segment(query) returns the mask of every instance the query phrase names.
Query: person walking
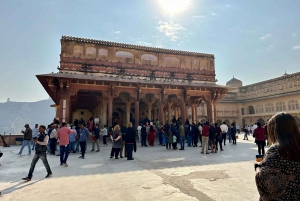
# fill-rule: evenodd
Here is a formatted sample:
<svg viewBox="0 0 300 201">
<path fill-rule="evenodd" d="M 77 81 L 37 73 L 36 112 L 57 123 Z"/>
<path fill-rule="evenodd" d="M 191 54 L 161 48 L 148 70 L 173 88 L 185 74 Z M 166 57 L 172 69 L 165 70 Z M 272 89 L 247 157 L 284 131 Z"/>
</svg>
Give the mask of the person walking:
<svg viewBox="0 0 300 201">
<path fill-rule="evenodd" d="M 35 140 L 39 134 L 39 131 L 38 124 L 35 124 L 35 128 L 32 129 L 32 150 L 36 149 L 35 148 L 35 144 L 36 146 Z"/>
<path fill-rule="evenodd" d="M 104 124 L 103 129 L 101 129 L 101 131 L 103 134 L 103 143 L 106 147 L 108 144 L 106 140 L 107 136 L 108 138 L 108 132 L 106 124 L 105 126 Z"/>
<path fill-rule="evenodd" d="M 134 131 L 133 126 L 131 122 L 129 122 L 128 125 L 128 127 L 126 131 L 126 146 L 127 156 L 127 160 L 134 160 L 134 158 L 132 156 L 133 151 L 136 152 L 136 137 L 135 139 L 136 134 L 135 129 Z"/>
<path fill-rule="evenodd" d="M 30 142 L 32 139 L 32 130 L 29 126 L 29 124 L 25 124 L 25 131 L 21 131 L 24 135 L 24 137 L 22 145 L 20 150 L 18 154 L 19 155 L 21 156 L 22 154 L 22 152 L 25 146 L 28 146 L 28 155 L 31 155 L 31 149 Z"/>
<path fill-rule="evenodd" d="M 60 150 L 60 165 L 66 167 L 68 167 L 67 161 L 69 154 L 69 135 L 76 132 L 68 128 L 66 122 L 63 122 L 60 129 L 58 130 L 57 135 L 57 139 L 59 140 Z"/>
<path fill-rule="evenodd" d="M 50 143 L 49 148 L 50 146 L 50 153 L 51 155 L 55 155 L 57 140 L 57 132 L 55 128 L 55 124 L 53 123 L 51 123 L 50 126 L 50 128 L 48 132 L 49 139 Z"/>
<path fill-rule="evenodd" d="M 222 141 L 224 144 L 225 147 L 226 145 L 226 139 L 228 131 L 228 127 L 224 121 L 223 123 L 220 127 L 222 134 Z"/>
<path fill-rule="evenodd" d="M 269 143 L 273 145 L 269 149 L 261 162 L 253 164 L 256 172 L 255 180 L 258 191 L 260 195 L 260 200 L 268 201 L 271 200 L 294 200 L 292 201 L 300 200 L 300 133 L 299 128 L 295 119 L 290 113 L 280 112 L 275 115 L 269 120 L 268 125 Z"/>
<path fill-rule="evenodd" d="M 120 158 L 123 158 L 123 152 L 126 158 L 127 157 L 126 146 L 125 147 L 126 143 L 126 135 L 127 125 L 125 122 L 121 128 L 120 127 L 120 131 L 122 134 L 122 140 L 120 152 Z"/>
<path fill-rule="evenodd" d="M 142 142 L 141 146 L 143 146 L 147 147 L 146 143 L 147 135 L 147 130 L 145 125 L 143 125 L 143 127 L 141 129 L 141 134 Z"/>
<path fill-rule="evenodd" d="M 244 128 L 244 132 L 245 132 L 243 141 L 244 140 L 248 140 L 248 131 L 249 133 L 248 129 L 248 125 L 247 124 Z"/>
<path fill-rule="evenodd" d="M 149 144 L 150 146 L 154 146 L 154 142 L 156 133 L 155 128 L 154 130 L 153 126 L 150 126 L 149 133 Z"/>
<path fill-rule="evenodd" d="M 231 131 L 231 126 L 229 125 L 227 125 L 228 129 L 227 134 L 228 136 L 229 142 L 230 144 L 232 140 Z"/>
<path fill-rule="evenodd" d="M 211 149 L 211 153 L 216 153 L 215 144 L 216 146 L 216 131 L 217 133 L 215 126 L 214 122 L 213 124 L 212 122 L 209 130 L 209 145 Z"/>
<path fill-rule="evenodd" d="M 100 130 L 98 124 L 95 124 L 95 127 L 93 131 L 93 137 L 94 137 L 93 141 L 92 148 L 91 152 L 93 152 L 95 147 L 95 143 L 97 146 L 97 151 L 95 152 L 100 152 L 99 140 L 100 138 Z"/>
<path fill-rule="evenodd" d="M 179 130 L 180 136 L 180 144 L 181 148 L 178 150 L 186 150 L 184 149 L 185 141 L 185 131 L 183 126 L 180 122 Z"/>
<path fill-rule="evenodd" d="M 204 149 L 206 152 L 206 154 L 209 154 L 208 149 L 209 143 L 208 145 L 209 141 L 209 135 L 210 131 L 209 122 L 206 122 L 204 126 L 203 124 L 202 133 L 202 149 L 201 153 L 204 154 Z"/>
<path fill-rule="evenodd" d="M 141 136 L 141 132 L 142 126 L 139 124 L 137 127 L 137 131 L 139 142 L 142 143 Z"/>
<path fill-rule="evenodd" d="M 219 150 L 218 148 L 218 144 L 220 147 L 220 151 L 224 151 L 222 147 L 222 136 L 221 132 L 222 132 L 219 126 L 218 127 L 218 123 L 215 123 L 216 135 L 216 141 L 215 139 L 216 145 L 216 154 L 217 152 Z"/>
<path fill-rule="evenodd" d="M 235 125 L 233 122 L 231 125 L 231 134 L 233 145 L 236 145 L 236 134 L 237 130 Z"/>
<path fill-rule="evenodd" d="M 46 155 L 47 150 L 47 146 L 49 138 L 49 136 L 45 133 L 46 127 L 43 125 L 42 124 L 39 128 L 39 134 L 35 140 L 36 145 L 35 148 L 35 154 L 32 160 L 31 166 L 27 177 L 23 178 L 22 179 L 22 180 L 29 181 L 32 179 L 33 174 L 36 164 L 37 163 L 39 159 L 41 159 L 47 171 L 47 174 L 45 178 L 49 178 L 52 176 L 52 172 L 47 159 L 47 153 Z"/>
<path fill-rule="evenodd" d="M 266 144 L 265 139 L 266 139 L 265 136 L 266 135 L 265 130 L 262 126 L 260 122 L 257 122 L 257 126 L 259 126 L 254 130 L 253 137 L 255 137 L 255 143 L 256 143 L 258 147 L 258 151 L 259 155 L 265 155 L 265 150 L 264 148 Z"/>
<path fill-rule="evenodd" d="M 70 152 L 75 153 L 76 153 L 76 146 L 75 148 L 76 143 L 76 139 L 77 133 L 75 125 L 74 127 L 73 125 L 72 130 L 75 132 L 69 135 L 70 147 Z"/>
<path fill-rule="evenodd" d="M 173 150 L 177 150 L 178 149 L 177 146 L 177 139 L 176 135 L 174 135 L 172 136 L 173 140 L 172 138 L 172 144 Z"/>
<path fill-rule="evenodd" d="M 82 124 L 80 124 L 79 135 L 79 139 L 81 151 L 81 156 L 78 158 L 84 159 L 85 157 L 86 148 L 87 144 L 86 143 L 89 136 L 89 130 Z"/>
<path fill-rule="evenodd" d="M 110 137 L 111 137 L 112 143 L 112 148 L 111 152 L 110 157 L 111 158 L 115 157 L 115 159 L 120 159 L 118 158 L 121 146 L 122 140 L 122 135 L 120 131 L 120 126 L 118 125 L 117 124 L 114 128 L 113 133 Z"/>
<path fill-rule="evenodd" d="M 198 129 L 196 125 L 196 124 L 193 123 L 192 126 L 192 133 L 193 143 L 193 147 L 198 147 L 197 143 L 198 143 L 199 130 Z"/>
<path fill-rule="evenodd" d="M 199 131 L 199 137 L 200 143 L 201 143 L 199 147 L 202 147 L 202 130 L 203 128 L 201 124 L 199 123 L 198 129 Z"/>
<path fill-rule="evenodd" d="M 171 145 L 173 142 L 173 135 L 170 127 L 168 125 L 167 129 L 168 129 L 166 133 L 166 141 L 167 139 L 166 145 L 166 149 L 171 149 Z"/>
</svg>

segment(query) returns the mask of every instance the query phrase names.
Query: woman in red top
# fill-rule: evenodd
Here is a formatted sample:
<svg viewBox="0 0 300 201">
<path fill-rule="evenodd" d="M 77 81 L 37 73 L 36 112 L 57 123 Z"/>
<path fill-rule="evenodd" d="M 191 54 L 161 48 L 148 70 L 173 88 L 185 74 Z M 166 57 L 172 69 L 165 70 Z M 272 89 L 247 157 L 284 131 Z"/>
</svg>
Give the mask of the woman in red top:
<svg viewBox="0 0 300 201">
<path fill-rule="evenodd" d="M 150 146 L 154 146 L 155 133 L 156 133 L 152 125 L 150 127 L 149 133 L 149 137 L 148 141 L 149 139 L 149 144 Z"/>
<path fill-rule="evenodd" d="M 266 136 L 265 138 L 266 132 L 265 134 L 265 129 L 263 128 L 262 127 L 260 122 L 257 122 L 257 126 L 258 126 L 254 131 L 253 137 L 255 137 L 255 142 L 258 146 L 258 151 L 259 155 L 264 155 L 265 153 L 264 146 L 265 148 L 266 142 L 265 144 Z"/>
</svg>

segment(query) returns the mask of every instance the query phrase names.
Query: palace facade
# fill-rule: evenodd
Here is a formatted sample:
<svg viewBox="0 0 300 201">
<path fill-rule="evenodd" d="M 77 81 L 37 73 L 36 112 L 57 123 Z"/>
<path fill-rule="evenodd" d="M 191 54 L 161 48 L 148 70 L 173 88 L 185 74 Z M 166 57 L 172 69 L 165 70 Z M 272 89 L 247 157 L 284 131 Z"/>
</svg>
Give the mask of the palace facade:
<svg viewBox="0 0 300 201">
<path fill-rule="evenodd" d="M 99 117 L 101 126 L 105 124 L 109 126 L 113 124 L 114 119 L 118 118 L 120 123 L 134 121 L 136 125 L 141 118 L 158 119 L 163 123 L 170 122 L 173 117 L 181 117 L 183 123 L 187 117 L 196 123 L 199 117 L 212 122 L 217 120 L 217 104 L 226 94 L 230 88 L 216 84 L 214 55 L 201 53 L 150 47 L 73 37 L 63 36 L 61 42 L 60 66 L 57 73 L 37 75 L 38 79 L 54 102 L 58 117 L 61 122 L 71 122 L 82 117 L 85 121 L 91 117 Z"/>
<path fill-rule="evenodd" d="M 240 80 L 233 78 L 225 85 L 233 89 L 226 93 L 225 97 L 221 100 L 217 106 L 217 122 L 221 122 L 224 121 L 228 123 L 235 121 L 238 124 L 242 126 L 246 125 L 252 125 L 258 121 L 264 124 L 266 120 L 278 112 L 285 111 L 293 115 L 300 126 L 300 108 L 299 104 L 300 100 L 300 72 L 289 74 L 286 73 L 282 76 L 272 79 L 244 86 Z"/>
</svg>

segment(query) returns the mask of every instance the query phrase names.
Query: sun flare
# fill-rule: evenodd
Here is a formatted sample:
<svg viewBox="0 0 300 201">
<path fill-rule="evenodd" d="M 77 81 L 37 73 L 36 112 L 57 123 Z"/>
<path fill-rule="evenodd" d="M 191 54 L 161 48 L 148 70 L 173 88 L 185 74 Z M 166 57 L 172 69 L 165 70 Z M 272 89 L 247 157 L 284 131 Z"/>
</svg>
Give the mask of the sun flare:
<svg viewBox="0 0 300 201">
<path fill-rule="evenodd" d="M 165 13 L 170 14 L 175 14 L 183 11 L 187 9 L 189 6 L 191 2 L 191 0 L 159 0 L 159 2 Z"/>
</svg>

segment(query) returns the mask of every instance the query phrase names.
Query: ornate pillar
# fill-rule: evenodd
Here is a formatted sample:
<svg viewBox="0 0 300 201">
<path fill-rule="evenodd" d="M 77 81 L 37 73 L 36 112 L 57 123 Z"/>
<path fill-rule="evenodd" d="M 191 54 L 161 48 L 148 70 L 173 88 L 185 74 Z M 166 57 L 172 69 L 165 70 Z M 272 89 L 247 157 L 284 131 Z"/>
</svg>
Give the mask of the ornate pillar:
<svg viewBox="0 0 300 201">
<path fill-rule="evenodd" d="M 185 105 L 184 101 L 182 101 L 181 108 L 181 122 L 184 126 L 186 119 L 185 113 L 186 115 L 185 109 Z"/>
<path fill-rule="evenodd" d="M 155 106 L 153 110 L 154 111 L 153 114 L 153 119 L 155 122 L 157 118 L 158 119 L 157 115 L 158 111 L 157 113 L 157 107 Z"/>
<path fill-rule="evenodd" d="M 102 104 L 102 120 L 100 120 L 101 125 L 103 126 L 104 125 L 108 125 L 107 122 L 107 110 L 108 106 L 107 108 L 108 102 L 109 101 L 103 101 Z"/>
<path fill-rule="evenodd" d="M 213 110 L 214 110 L 213 112 L 213 116 L 212 121 L 215 122 L 216 122 L 217 118 L 217 114 L 216 105 L 216 101 L 213 105 Z"/>
<path fill-rule="evenodd" d="M 113 103 L 113 97 L 110 95 L 108 99 L 108 127 L 113 126 L 112 123 L 112 117 Z"/>
<path fill-rule="evenodd" d="M 70 100 L 69 96 L 63 96 L 63 98 L 62 96 L 60 100 L 59 111 L 59 119 L 60 123 L 64 122 L 71 123 L 69 122 L 70 120 L 70 111 L 71 107 L 70 104 Z"/>
<path fill-rule="evenodd" d="M 140 113 L 139 108 L 139 100 L 136 100 L 135 105 L 135 126 L 136 128 L 139 124 L 140 117 L 139 116 Z"/>
<path fill-rule="evenodd" d="M 175 107 L 175 109 L 174 107 L 175 115 L 176 121 L 179 117 L 179 112 L 178 107 Z"/>
<path fill-rule="evenodd" d="M 126 118 L 124 123 L 128 124 L 130 121 L 130 111 L 131 107 L 130 109 L 131 103 L 132 102 L 126 102 Z"/>
<path fill-rule="evenodd" d="M 192 113 L 192 123 L 196 122 L 195 121 L 195 109 L 194 104 L 191 105 Z"/>
<path fill-rule="evenodd" d="M 195 124 L 199 123 L 198 122 L 198 113 L 197 115 L 198 104 L 195 104 L 194 108 L 195 106 Z"/>
<path fill-rule="evenodd" d="M 171 124 L 172 122 L 172 102 L 168 102 L 167 106 L 168 108 L 168 124 Z"/>
<path fill-rule="evenodd" d="M 147 105 L 148 111 L 147 116 L 150 121 L 152 120 L 152 102 L 149 102 Z"/>
<path fill-rule="evenodd" d="M 158 118 L 161 124 L 164 125 L 165 123 L 164 116 L 163 112 L 164 114 L 163 103 L 164 102 L 160 101 L 158 106 L 159 110 L 158 108 L 159 117 Z"/>
</svg>

